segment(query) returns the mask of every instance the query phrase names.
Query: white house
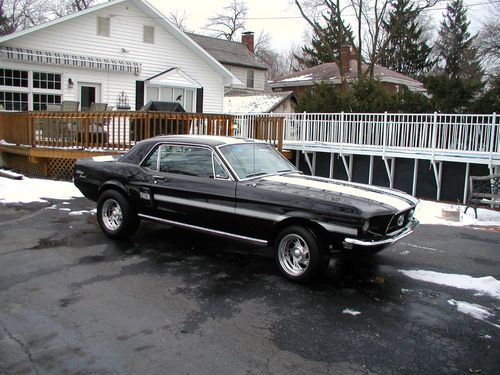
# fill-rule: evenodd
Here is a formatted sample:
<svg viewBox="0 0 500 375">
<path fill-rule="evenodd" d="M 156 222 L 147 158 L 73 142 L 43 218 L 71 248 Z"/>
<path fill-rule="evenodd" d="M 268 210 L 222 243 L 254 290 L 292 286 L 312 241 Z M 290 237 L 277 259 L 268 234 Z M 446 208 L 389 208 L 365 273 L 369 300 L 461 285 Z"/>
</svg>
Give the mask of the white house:
<svg viewBox="0 0 500 375">
<path fill-rule="evenodd" d="M 113 0 L 44 24 L 0 38 L 0 102 L 6 110 L 44 110 L 46 105 L 66 101 L 79 101 L 82 109 L 88 108 L 92 102 L 105 102 L 110 106 L 137 109 L 150 100 L 179 101 L 188 112 L 223 113 L 224 91 L 233 86 L 242 84 L 232 73 L 184 33 L 178 29 L 145 0 Z"/>
</svg>

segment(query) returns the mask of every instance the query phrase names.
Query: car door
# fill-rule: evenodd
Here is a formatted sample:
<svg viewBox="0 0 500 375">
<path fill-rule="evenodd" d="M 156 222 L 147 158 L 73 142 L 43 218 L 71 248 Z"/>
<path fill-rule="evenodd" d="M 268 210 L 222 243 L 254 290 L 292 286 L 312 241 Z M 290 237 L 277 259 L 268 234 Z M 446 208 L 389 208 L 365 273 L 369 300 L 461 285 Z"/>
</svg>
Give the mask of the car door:
<svg viewBox="0 0 500 375">
<path fill-rule="evenodd" d="M 150 205 L 149 212 L 154 216 L 185 225 L 232 233 L 233 228 L 236 184 L 230 177 L 211 148 L 197 145 L 164 143 L 157 146 L 156 150 L 144 161 L 143 166 L 149 175 L 149 183 L 145 185 L 141 194 L 144 198 L 146 205 Z"/>
</svg>

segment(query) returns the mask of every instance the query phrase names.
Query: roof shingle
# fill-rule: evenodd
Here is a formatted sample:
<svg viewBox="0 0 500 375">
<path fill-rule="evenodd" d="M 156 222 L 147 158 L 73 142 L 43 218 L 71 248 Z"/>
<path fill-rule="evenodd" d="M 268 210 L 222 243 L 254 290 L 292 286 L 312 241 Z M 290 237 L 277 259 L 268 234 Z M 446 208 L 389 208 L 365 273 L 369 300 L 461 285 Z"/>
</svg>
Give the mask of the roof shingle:
<svg viewBox="0 0 500 375">
<path fill-rule="evenodd" d="M 186 33 L 189 37 L 222 64 L 234 65 L 253 68 L 256 69 L 266 70 L 267 68 L 264 64 L 257 59 L 254 55 L 249 52 L 247 47 L 242 43 L 190 33 Z"/>
</svg>

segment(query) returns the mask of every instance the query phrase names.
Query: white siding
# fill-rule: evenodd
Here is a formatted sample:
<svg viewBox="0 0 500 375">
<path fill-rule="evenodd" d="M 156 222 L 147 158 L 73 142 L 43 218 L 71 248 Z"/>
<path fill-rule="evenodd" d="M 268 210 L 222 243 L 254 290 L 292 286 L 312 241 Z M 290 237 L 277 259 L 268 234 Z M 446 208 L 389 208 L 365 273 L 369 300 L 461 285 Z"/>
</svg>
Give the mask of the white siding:
<svg viewBox="0 0 500 375">
<path fill-rule="evenodd" d="M 231 73 L 237 77 L 244 85 L 246 88 L 247 78 L 247 72 L 248 68 L 231 65 L 224 65 L 230 69 Z M 263 70 L 254 70 L 254 89 L 257 91 L 264 91 L 265 87 L 265 75 Z"/>
<path fill-rule="evenodd" d="M 49 70 L 63 73 L 65 82 L 64 99 L 68 100 L 75 99 L 78 81 L 101 83 L 102 89 L 102 100 L 116 107 L 116 97 L 123 90 L 128 96 L 131 107 L 135 109 L 135 81 L 148 78 L 172 67 L 179 67 L 204 86 L 204 112 L 219 113 L 223 111 L 223 77 L 209 66 L 203 60 L 173 37 L 153 19 L 148 17 L 129 1 L 108 7 L 40 30 L 9 41 L 7 45 L 18 47 L 119 59 L 142 62 L 142 71 L 139 77 L 129 73 L 123 73 L 77 70 L 56 66 L 46 66 Z M 110 37 L 96 36 L 97 16 L 111 18 Z M 155 44 L 143 43 L 143 28 L 144 24 L 155 27 Z M 67 89 L 67 78 L 72 77 L 74 84 L 73 89 Z M 15 63 L 18 68 L 31 66 L 23 63 Z M 31 65 L 38 70 L 41 65 Z M 8 65 L 2 60 L 3 67 Z M 122 52 L 122 48 L 129 52 Z"/>
</svg>

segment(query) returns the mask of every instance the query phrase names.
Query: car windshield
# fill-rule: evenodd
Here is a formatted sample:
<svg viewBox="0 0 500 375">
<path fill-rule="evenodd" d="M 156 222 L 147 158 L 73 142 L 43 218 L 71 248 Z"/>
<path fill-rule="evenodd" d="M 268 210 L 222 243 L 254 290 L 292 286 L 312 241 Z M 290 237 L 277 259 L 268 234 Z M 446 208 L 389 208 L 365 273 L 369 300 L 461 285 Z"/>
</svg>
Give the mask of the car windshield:
<svg viewBox="0 0 500 375">
<path fill-rule="evenodd" d="M 295 167 L 270 145 L 262 143 L 247 143 L 243 144 L 234 144 L 221 147 L 220 150 L 234 171 L 240 179 L 246 179 L 255 177 L 296 171 Z"/>
</svg>

